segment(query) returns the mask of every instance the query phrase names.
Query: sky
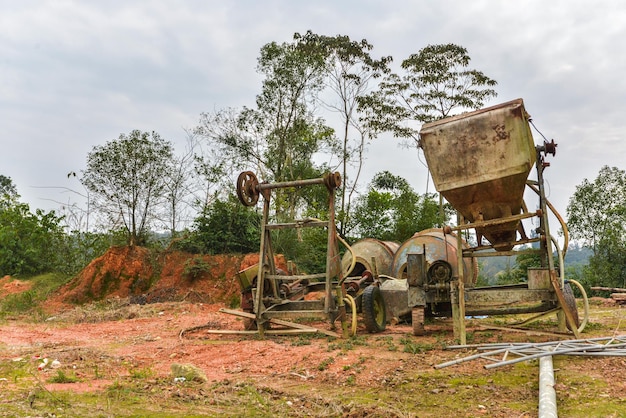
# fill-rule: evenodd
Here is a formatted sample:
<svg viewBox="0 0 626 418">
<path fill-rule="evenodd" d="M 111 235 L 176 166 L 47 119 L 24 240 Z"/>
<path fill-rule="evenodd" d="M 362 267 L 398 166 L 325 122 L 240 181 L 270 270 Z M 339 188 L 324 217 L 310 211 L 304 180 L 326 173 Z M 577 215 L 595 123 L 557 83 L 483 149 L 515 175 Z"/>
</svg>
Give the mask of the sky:
<svg viewBox="0 0 626 418">
<path fill-rule="evenodd" d="M 545 174 L 548 198 L 564 217 L 570 196 L 584 179 L 594 180 L 604 165 L 626 169 L 626 19 L 626 3 L 622 0 L 533 0 L 521 1 L 471 0 L 358 0 L 331 1 L 267 0 L 194 1 L 174 0 L 81 0 L 0 0 L 0 174 L 11 177 L 23 200 L 33 208 L 51 210 L 79 198 L 71 190 L 82 192 L 82 185 L 66 174 L 84 169 L 89 151 L 133 130 L 155 131 L 183 151 L 187 130 L 197 126 L 201 113 L 231 107 L 253 106 L 262 82 L 255 69 L 261 47 L 270 42 L 291 42 L 294 33 L 310 30 L 321 35 L 347 35 L 354 40 L 367 39 L 375 57 L 392 55 L 396 72 L 402 60 L 430 44 L 454 43 L 467 48 L 471 66 L 497 81 L 497 95 L 487 106 L 522 97 L 536 127 L 549 139 L 558 143 L 557 152 Z M 369 146 L 362 186 L 377 172 L 387 170 L 410 181 L 418 194 L 433 190 L 416 150 L 408 151 L 391 137 L 379 137 Z M 537 145 L 544 140 L 534 132 Z"/>
</svg>

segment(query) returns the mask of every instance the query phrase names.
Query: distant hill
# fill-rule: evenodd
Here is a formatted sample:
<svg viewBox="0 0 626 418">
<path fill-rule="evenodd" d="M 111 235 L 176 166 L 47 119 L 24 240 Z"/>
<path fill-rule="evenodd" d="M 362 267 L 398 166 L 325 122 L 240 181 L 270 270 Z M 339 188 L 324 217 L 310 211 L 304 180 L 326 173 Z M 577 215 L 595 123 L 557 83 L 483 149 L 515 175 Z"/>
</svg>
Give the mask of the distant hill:
<svg viewBox="0 0 626 418">
<path fill-rule="evenodd" d="M 480 278 L 489 285 L 494 284 L 496 276 L 501 272 L 513 269 L 516 263 L 516 256 L 508 256 L 506 257 L 487 257 L 479 259 L 480 271 Z M 576 244 L 570 244 L 566 253 L 565 262 L 566 268 L 578 270 L 588 263 L 588 259 L 592 255 L 592 251 L 587 248 L 581 247 Z"/>
</svg>

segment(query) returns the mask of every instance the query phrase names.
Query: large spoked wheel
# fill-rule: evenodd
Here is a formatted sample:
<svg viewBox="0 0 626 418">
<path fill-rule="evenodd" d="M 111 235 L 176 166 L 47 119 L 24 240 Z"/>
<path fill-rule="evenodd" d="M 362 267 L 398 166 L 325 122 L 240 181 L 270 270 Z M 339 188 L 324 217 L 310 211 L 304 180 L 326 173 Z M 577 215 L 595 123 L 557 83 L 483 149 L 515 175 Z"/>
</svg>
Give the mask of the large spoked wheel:
<svg viewBox="0 0 626 418">
<path fill-rule="evenodd" d="M 238 177 L 236 185 L 237 187 L 237 195 L 241 203 L 246 206 L 254 206 L 257 202 L 259 197 L 259 193 L 257 187 L 259 183 L 257 178 L 253 172 L 249 171 L 243 171 Z"/>
<path fill-rule="evenodd" d="M 366 287 L 362 296 L 362 309 L 366 330 L 371 333 L 378 333 L 384 331 L 386 327 L 386 314 L 385 303 L 381 292 L 378 286 L 370 285 Z"/>
<path fill-rule="evenodd" d="M 563 295 L 567 306 L 566 308 L 571 312 L 575 322 L 576 327 L 578 328 L 580 324 L 577 305 L 576 300 L 571 287 L 570 283 L 565 283 L 563 290 Z M 567 323 L 567 327 L 571 330 L 569 323 Z"/>
</svg>

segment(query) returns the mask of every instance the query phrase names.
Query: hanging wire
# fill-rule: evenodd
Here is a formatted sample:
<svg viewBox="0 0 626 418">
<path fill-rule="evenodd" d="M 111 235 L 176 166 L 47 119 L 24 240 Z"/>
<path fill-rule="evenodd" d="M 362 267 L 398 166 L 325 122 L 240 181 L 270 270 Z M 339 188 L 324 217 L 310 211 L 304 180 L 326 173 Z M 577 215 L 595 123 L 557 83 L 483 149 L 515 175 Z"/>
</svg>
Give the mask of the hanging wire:
<svg viewBox="0 0 626 418">
<path fill-rule="evenodd" d="M 537 132 L 546 142 L 548 141 L 546 137 L 543 134 L 535 125 L 532 119 L 530 118 L 529 117 L 528 121 Z"/>
</svg>

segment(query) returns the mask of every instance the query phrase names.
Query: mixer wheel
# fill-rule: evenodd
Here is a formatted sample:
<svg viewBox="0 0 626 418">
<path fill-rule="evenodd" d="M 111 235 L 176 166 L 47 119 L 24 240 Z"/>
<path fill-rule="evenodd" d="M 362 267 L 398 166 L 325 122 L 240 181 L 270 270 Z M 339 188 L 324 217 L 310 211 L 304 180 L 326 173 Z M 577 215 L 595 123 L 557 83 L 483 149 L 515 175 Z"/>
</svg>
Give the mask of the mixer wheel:
<svg viewBox="0 0 626 418">
<path fill-rule="evenodd" d="M 384 300 L 381 292 L 378 286 L 370 285 L 364 289 L 362 297 L 362 310 L 364 317 L 365 326 L 368 332 L 373 333 L 378 333 L 384 331 L 386 327 L 386 309 Z"/>
</svg>

